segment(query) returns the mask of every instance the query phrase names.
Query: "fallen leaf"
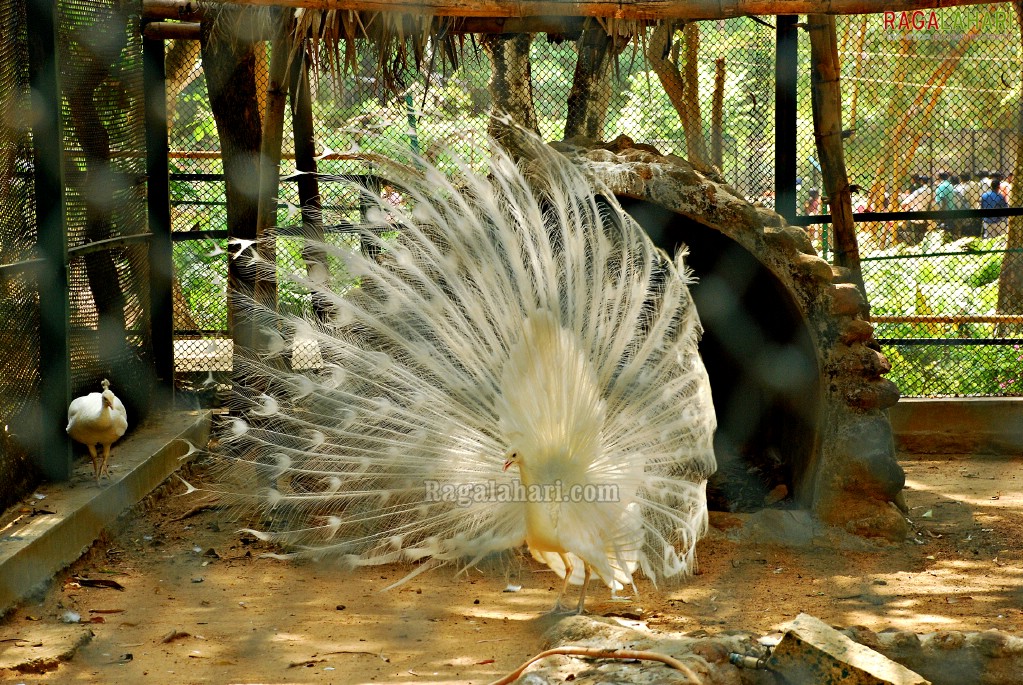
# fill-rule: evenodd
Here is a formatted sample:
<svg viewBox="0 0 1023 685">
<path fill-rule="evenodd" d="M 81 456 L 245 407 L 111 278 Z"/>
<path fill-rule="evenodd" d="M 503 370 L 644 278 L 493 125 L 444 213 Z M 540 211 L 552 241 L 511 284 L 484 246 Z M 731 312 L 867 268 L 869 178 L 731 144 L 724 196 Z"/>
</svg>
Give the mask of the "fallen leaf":
<svg viewBox="0 0 1023 685">
<path fill-rule="evenodd" d="M 125 590 L 124 586 L 112 579 L 93 579 L 80 576 L 72 576 L 72 581 L 83 587 L 90 587 L 111 588 L 121 591 Z"/>
</svg>

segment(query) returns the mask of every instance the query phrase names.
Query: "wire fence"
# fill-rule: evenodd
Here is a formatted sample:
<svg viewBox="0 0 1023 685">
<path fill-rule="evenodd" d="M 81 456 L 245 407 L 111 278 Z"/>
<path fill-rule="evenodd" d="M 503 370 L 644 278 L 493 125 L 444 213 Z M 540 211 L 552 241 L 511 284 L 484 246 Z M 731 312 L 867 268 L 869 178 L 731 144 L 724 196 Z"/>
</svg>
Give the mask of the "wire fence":
<svg viewBox="0 0 1023 685">
<path fill-rule="evenodd" d="M 1011 5 L 942 8 L 915 16 L 892 13 L 838 18 L 844 99 L 845 149 L 866 283 L 878 337 L 894 368 L 890 375 L 907 395 L 1021 395 L 1023 360 L 1023 211 L 1014 178 L 1020 158 L 1021 40 Z M 779 187 L 795 194 L 794 208 L 777 208 L 807 230 L 822 256 L 832 252 L 825 194 L 813 138 L 808 37 L 799 27 L 792 58 L 781 48 L 782 18 L 739 18 L 689 24 L 677 31 L 651 29 L 631 42 L 593 42 L 593 25 L 582 34 L 534 35 L 526 40 L 531 78 L 529 109 L 543 138 L 560 139 L 580 132 L 607 141 L 621 135 L 683 157 L 703 156 L 748 200 L 775 207 Z M 143 133 L 140 7 L 103 0 L 61 0 L 56 7 L 62 136 L 60 143 L 67 263 L 68 387 L 74 395 L 89 391 L 108 373 L 138 420 L 147 410 L 153 381 Z M 489 156 L 488 120 L 506 94 L 491 88 L 490 38 L 470 39 L 457 68 L 445 68 L 439 60 L 396 92 L 377 79 L 377 55 L 361 45 L 343 74 L 322 70 L 311 82 L 311 112 L 327 238 L 349 249 L 361 249 L 348 227 L 360 216 L 359 195 L 341 178 L 371 176 L 377 170 L 356 151 L 404 148 L 438 161 L 450 147 L 482 167 Z M 170 125 L 175 382 L 198 403 L 211 404 L 230 379 L 232 353 L 227 292 L 229 253 L 222 160 L 197 40 L 180 39 L 167 43 L 166 64 Z M 37 206 L 33 147 L 49 143 L 29 132 L 31 27 L 24 0 L 0 0 L 0 74 L 0 346 L 6 351 L 0 381 L 0 505 L 39 477 L 27 464 L 25 439 L 63 417 L 43 416 L 40 407 L 45 329 L 40 299 L 40 234 L 36 226 Z M 290 270 L 302 265 L 302 206 L 291 117 L 285 117 L 283 180 L 276 215 L 279 267 Z M 591 76 L 587 98 L 578 99 L 581 67 L 599 57 L 613 65 L 601 76 Z M 267 47 L 258 44 L 257 91 L 266 92 Z M 789 87 L 781 75 L 791 65 L 796 75 L 791 103 L 780 107 L 779 93 Z M 288 307 L 312 307 L 299 293 L 279 293 Z M 794 159 L 794 178 L 775 168 L 775 157 Z M 782 138 L 785 123 L 795 122 L 795 139 Z"/>
<path fill-rule="evenodd" d="M 878 337 L 893 364 L 892 379 L 910 396 L 1021 395 L 1020 325 L 1011 317 L 1023 311 L 1023 292 L 1012 289 L 1011 266 L 1019 250 L 1007 249 L 1010 217 L 1019 202 L 1012 189 L 1019 142 L 1016 125 L 1020 111 L 1020 41 L 1015 17 L 1007 6 L 975 6 L 925 12 L 926 22 L 895 13 L 838 18 L 838 33 L 845 101 L 845 146 L 864 273 Z M 603 80 L 598 137 L 608 141 L 622 134 L 668 153 L 688 156 L 696 137 L 728 182 L 751 201 L 775 206 L 775 109 L 776 21 L 749 17 L 692 24 L 672 35 L 662 57 L 650 53 L 651 33 L 618 51 L 613 68 Z M 448 145 L 482 166 L 488 156 L 487 121 L 494 105 L 488 51 L 477 47 L 455 69 L 423 75 L 401 92 L 389 91 L 372 75 L 376 57 L 367 48 L 354 75 L 321 74 L 314 82 L 313 103 L 319 172 L 332 175 L 373 174 L 372 166 L 345 153 L 401 144 L 435 160 Z M 169 90 L 176 100 L 172 129 L 176 286 L 177 368 L 184 385 L 195 389 L 219 380 L 230 368 L 225 295 L 226 253 L 220 159 L 200 153 L 216 150 L 215 125 L 206 104 L 205 80 L 183 67 L 187 82 L 168 71 Z M 795 109 L 783 115 L 797 118 L 795 222 L 804 224 L 821 255 L 831 257 L 831 241 L 811 121 L 809 42 L 805 31 L 799 31 Z M 541 34 L 532 38 L 529 50 L 533 111 L 538 130 L 549 140 L 572 134 L 568 108 L 580 50 L 572 40 L 551 40 Z M 286 130 L 278 226 L 300 225 L 291 132 Z M 319 186 L 327 215 L 346 222 L 358 215 L 357 199 L 344 184 L 324 182 Z M 681 121 L 663 77 L 666 63 L 682 80 L 697 123 Z M 297 249 L 278 249 L 281 268 L 294 268 Z M 176 42 L 170 49 L 169 66 L 184 47 Z"/>
<path fill-rule="evenodd" d="M 106 0 L 61 0 L 53 4 L 3 0 L 0 8 L 0 142 L 0 402 L 0 509 L 15 501 L 44 477 L 62 479 L 71 476 L 72 462 L 65 431 L 69 398 L 100 391 L 100 382 L 106 377 L 127 408 L 131 425 L 138 425 L 150 410 L 154 382 L 152 344 L 146 194 L 140 7 Z"/>
</svg>

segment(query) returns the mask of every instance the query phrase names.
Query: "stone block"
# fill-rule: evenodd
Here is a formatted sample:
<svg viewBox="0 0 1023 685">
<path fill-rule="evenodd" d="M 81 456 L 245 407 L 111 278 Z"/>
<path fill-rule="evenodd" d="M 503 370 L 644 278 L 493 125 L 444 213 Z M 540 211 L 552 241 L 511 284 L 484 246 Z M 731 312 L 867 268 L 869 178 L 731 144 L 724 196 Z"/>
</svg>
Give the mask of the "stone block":
<svg viewBox="0 0 1023 685">
<path fill-rule="evenodd" d="M 859 644 L 809 614 L 800 614 L 788 627 L 782 640 L 774 650 L 768 662 L 768 667 L 783 678 L 786 685 L 931 685 L 923 677 L 866 646 Z"/>
</svg>

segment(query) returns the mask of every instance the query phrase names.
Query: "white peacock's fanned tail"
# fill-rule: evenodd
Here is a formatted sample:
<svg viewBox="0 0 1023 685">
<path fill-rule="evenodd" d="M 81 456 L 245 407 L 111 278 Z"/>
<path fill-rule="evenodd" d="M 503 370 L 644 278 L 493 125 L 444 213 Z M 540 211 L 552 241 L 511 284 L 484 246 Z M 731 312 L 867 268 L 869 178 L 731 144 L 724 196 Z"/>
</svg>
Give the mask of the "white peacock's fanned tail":
<svg viewBox="0 0 1023 685">
<path fill-rule="evenodd" d="M 527 542 L 534 556 L 577 583 L 588 568 L 612 587 L 630 584 L 637 569 L 656 581 L 682 577 L 694 570 L 694 546 L 707 527 L 705 481 L 715 468 L 712 444 L 715 421 L 708 380 L 697 350 L 700 327 L 683 268 L 654 246 L 582 160 L 572 160 L 527 134 L 520 133 L 524 163 L 496 151 L 487 175 L 455 160 L 451 177 L 422 159 L 410 165 L 382 161 L 382 175 L 402 191 L 396 204 L 365 190 L 371 209 L 360 235 L 376 249 L 365 251 L 323 244 L 330 261 L 343 264 L 348 280 L 305 273 L 277 274 L 290 288 L 311 290 L 327 319 L 259 313 L 263 325 L 296 342 L 292 363 L 299 368 L 312 349 L 316 368 L 291 371 L 278 359 L 250 360 L 245 367 L 250 404 L 222 435 L 230 479 L 247 470 L 261 483 L 256 499 L 274 513 L 275 526 L 259 535 L 285 544 L 291 554 L 332 555 L 350 566 L 434 560 L 469 565 Z"/>
</svg>

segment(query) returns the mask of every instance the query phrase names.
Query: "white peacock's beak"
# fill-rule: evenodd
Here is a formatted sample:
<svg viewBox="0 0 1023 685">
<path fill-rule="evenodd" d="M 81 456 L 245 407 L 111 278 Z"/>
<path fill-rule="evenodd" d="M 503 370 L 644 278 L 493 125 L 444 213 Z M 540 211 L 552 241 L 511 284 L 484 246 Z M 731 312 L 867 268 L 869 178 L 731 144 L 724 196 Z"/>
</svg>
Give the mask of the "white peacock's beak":
<svg viewBox="0 0 1023 685">
<path fill-rule="evenodd" d="M 503 471 L 507 471 L 507 470 L 514 462 L 511 460 L 506 460 L 504 463 L 503 467 Z"/>
</svg>

